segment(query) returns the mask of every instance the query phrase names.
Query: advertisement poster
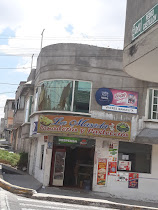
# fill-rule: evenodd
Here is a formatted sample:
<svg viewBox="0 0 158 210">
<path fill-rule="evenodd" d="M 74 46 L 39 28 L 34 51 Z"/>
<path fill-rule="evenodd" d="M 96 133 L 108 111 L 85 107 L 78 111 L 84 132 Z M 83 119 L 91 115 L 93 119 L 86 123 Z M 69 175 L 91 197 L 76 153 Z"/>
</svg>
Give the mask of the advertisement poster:
<svg viewBox="0 0 158 210">
<path fill-rule="evenodd" d="M 138 100 L 138 93 L 136 92 L 131 91 L 121 90 L 106 88 L 101 88 L 99 89 L 98 89 L 95 96 L 96 98 L 97 103 L 101 105 L 102 106 L 102 110 L 112 111 L 121 112 L 137 114 Z"/>
<path fill-rule="evenodd" d="M 112 175 L 116 176 L 117 170 L 117 162 L 108 162 L 108 175 Z"/>
<path fill-rule="evenodd" d="M 98 161 L 98 166 L 97 181 L 97 185 L 105 185 L 106 183 L 106 175 L 107 171 L 106 173 L 107 169 L 107 159 L 105 158 L 99 158 Z"/>
<path fill-rule="evenodd" d="M 118 168 L 118 170 L 131 171 L 131 161 L 119 161 Z"/>
<path fill-rule="evenodd" d="M 82 136 L 87 137 L 85 136 L 94 137 L 105 137 L 121 139 L 128 140 L 130 139 L 131 126 L 131 122 L 127 122 L 108 120 L 104 120 L 92 118 L 84 117 L 73 116 L 63 115 L 40 115 L 39 118 L 38 123 L 38 127 L 37 132 L 40 133 L 46 133 L 44 134 L 51 133 L 56 134 L 73 135 Z"/>
<path fill-rule="evenodd" d="M 109 162 L 117 162 L 118 152 L 118 143 L 116 142 L 110 142 L 109 145 Z"/>
<path fill-rule="evenodd" d="M 129 173 L 128 187 L 129 188 L 136 188 L 137 189 L 138 188 L 138 184 L 139 174 L 137 173 Z"/>
<path fill-rule="evenodd" d="M 128 173 L 122 172 L 118 172 L 117 175 L 117 181 L 122 182 L 127 182 L 128 180 Z"/>
</svg>

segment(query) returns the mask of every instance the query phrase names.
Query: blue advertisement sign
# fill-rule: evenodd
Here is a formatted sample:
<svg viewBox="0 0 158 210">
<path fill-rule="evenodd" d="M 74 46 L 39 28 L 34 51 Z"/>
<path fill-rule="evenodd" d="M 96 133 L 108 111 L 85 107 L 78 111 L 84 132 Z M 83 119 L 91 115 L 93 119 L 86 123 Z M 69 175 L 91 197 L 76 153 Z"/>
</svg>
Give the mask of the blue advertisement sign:
<svg viewBox="0 0 158 210">
<path fill-rule="evenodd" d="M 122 90 L 103 88 L 101 88 L 97 90 L 96 95 L 96 102 L 102 106 L 102 110 L 111 111 L 121 112 L 137 114 L 138 102 L 138 94 L 137 92 Z"/>
<path fill-rule="evenodd" d="M 113 99 L 113 95 L 110 89 L 106 88 L 102 88 L 98 89 L 95 96 L 96 100 L 99 105 L 103 106 L 111 104 L 111 103 Z"/>
</svg>

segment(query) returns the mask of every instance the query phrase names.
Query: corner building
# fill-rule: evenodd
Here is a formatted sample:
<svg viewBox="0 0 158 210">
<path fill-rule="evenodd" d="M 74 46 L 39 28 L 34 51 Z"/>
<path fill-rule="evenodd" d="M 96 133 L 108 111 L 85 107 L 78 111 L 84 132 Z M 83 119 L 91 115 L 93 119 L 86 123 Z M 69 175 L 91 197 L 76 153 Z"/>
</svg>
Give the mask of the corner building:
<svg viewBox="0 0 158 210">
<path fill-rule="evenodd" d="M 130 75 L 138 79 L 153 82 L 158 82 L 158 73 L 157 69 L 158 63 L 157 56 L 158 58 L 158 38 L 157 40 L 158 32 L 158 0 L 127 0 L 126 19 L 125 29 L 124 52 L 124 60 L 123 58 L 124 66 L 124 71 Z"/>
<path fill-rule="evenodd" d="M 140 114 L 139 109 L 138 111 L 139 115 L 140 129 L 136 137 L 135 142 L 140 142 L 146 144 L 150 144 L 152 147 L 151 159 L 150 172 L 146 174 L 140 174 L 140 183 L 137 191 L 135 195 L 138 199 L 151 200 L 157 200 L 158 192 L 157 193 L 158 183 L 158 168 L 156 163 L 157 161 L 158 136 L 157 130 L 158 128 L 158 87 L 157 88 L 158 80 L 158 69 L 157 71 L 158 61 L 157 57 L 158 55 L 158 38 L 157 40 L 158 32 L 158 0 L 127 0 L 126 18 L 125 31 L 125 35 L 123 57 L 123 68 L 126 73 L 131 76 L 138 79 L 143 80 L 147 84 L 148 82 L 148 87 L 144 89 L 143 95 L 146 96 L 146 101 L 140 101 L 139 97 L 139 103 L 141 103 L 141 107 L 146 109 Z"/>
<path fill-rule="evenodd" d="M 35 84 L 33 100 L 32 112 L 30 116 L 30 134 L 31 144 L 29 168 L 29 173 L 46 186 L 53 186 L 81 188 L 105 193 L 119 197 L 130 198 L 138 198 L 152 197 L 149 187 L 151 183 L 150 176 L 153 179 L 156 173 L 155 166 L 158 147 L 147 142 L 144 143 L 139 135 L 143 128 L 147 96 L 146 91 L 151 84 L 148 82 L 144 82 L 128 76 L 123 70 L 122 62 L 123 54 L 122 50 L 109 49 L 86 45 L 78 44 L 55 44 L 43 48 L 38 58 L 35 79 Z M 157 189 L 154 184 L 153 188 Z M 147 194 L 143 194 L 146 190 Z"/>
</svg>

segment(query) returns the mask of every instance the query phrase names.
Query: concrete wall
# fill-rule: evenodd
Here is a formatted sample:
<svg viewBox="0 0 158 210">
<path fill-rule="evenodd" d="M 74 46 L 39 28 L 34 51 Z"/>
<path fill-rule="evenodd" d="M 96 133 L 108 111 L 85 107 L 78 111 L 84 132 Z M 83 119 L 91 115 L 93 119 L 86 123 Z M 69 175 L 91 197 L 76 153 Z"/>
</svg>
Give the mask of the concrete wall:
<svg viewBox="0 0 158 210">
<path fill-rule="evenodd" d="M 154 82 L 158 82 L 157 64 L 158 48 L 157 50 L 158 42 L 158 41 L 156 37 L 158 36 L 158 23 L 153 24 L 153 26 L 151 26 L 134 40 L 132 42 L 132 31 L 133 25 L 151 9 L 158 3 L 158 0 L 127 0 L 126 22 L 125 27 L 124 53 L 124 70 L 130 75 L 134 77 L 142 80 Z"/>
<path fill-rule="evenodd" d="M 44 138 L 42 134 L 41 136 L 34 140 L 34 143 L 32 144 L 31 151 L 30 165 L 29 169 L 29 173 L 33 175 L 39 182 L 43 183 L 44 186 L 48 186 L 49 185 L 50 173 L 51 161 L 52 153 L 52 149 L 47 149 L 47 142 L 44 142 Z M 44 153 L 43 162 L 43 166 L 42 170 L 40 167 L 41 157 L 41 145 L 44 145 Z"/>
<path fill-rule="evenodd" d="M 22 125 L 22 136 L 20 137 L 25 138 L 29 138 L 30 128 L 30 122 L 28 123 L 26 123 Z"/>
<path fill-rule="evenodd" d="M 158 0 L 127 0 L 126 18 L 125 28 L 125 32 L 124 47 L 125 47 L 131 43 L 132 37 L 132 30 L 133 24 L 137 22 L 142 16 L 144 16 L 147 11 L 148 11 L 158 3 Z"/>
<path fill-rule="evenodd" d="M 31 141 L 30 151 L 29 156 L 29 174 L 34 176 L 35 174 L 35 168 L 37 153 L 37 146 L 38 142 L 37 138 L 32 138 Z"/>
<path fill-rule="evenodd" d="M 102 111 L 100 105 L 96 102 L 95 97 L 96 90 L 102 87 L 110 88 L 119 89 L 130 91 L 135 91 L 139 93 L 138 113 L 141 118 L 145 115 L 145 106 L 141 105 L 145 103 L 147 93 L 147 89 L 151 84 L 141 81 L 131 77 L 122 71 L 123 68 L 122 63 L 122 59 L 123 59 L 121 50 L 109 49 L 87 45 L 75 44 L 57 44 L 43 48 L 38 58 L 36 74 L 35 82 L 35 86 L 39 85 L 41 81 L 55 79 L 75 79 L 79 80 L 92 81 L 92 85 L 91 104 L 90 111 Z M 131 120 L 133 116 L 132 114 L 124 114 L 116 113 L 108 111 L 108 113 L 115 115 L 118 118 L 123 120 L 127 117 Z"/>
<path fill-rule="evenodd" d="M 16 128 L 22 125 L 24 121 L 24 110 L 18 110 L 14 116 L 13 122 L 13 126 Z"/>
</svg>

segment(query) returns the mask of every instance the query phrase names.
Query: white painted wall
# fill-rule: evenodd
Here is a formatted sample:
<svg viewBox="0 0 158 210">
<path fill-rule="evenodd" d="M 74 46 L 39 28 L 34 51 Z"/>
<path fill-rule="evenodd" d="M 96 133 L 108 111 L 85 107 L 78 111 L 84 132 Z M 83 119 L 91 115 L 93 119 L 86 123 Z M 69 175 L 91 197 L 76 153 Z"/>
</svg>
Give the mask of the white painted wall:
<svg viewBox="0 0 158 210">
<path fill-rule="evenodd" d="M 31 175 L 33 170 L 34 172 L 34 176 L 39 182 L 43 183 L 44 186 L 48 186 L 49 185 L 50 173 L 51 162 L 52 154 L 52 149 L 47 149 L 47 142 L 44 142 L 44 138 L 43 135 L 41 135 L 36 139 L 37 145 L 35 144 L 36 143 L 32 144 L 31 157 L 31 161 L 29 171 L 29 172 Z M 43 166 L 42 170 L 40 167 L 41 157 L 41 145 L 44 145 L 44 153 L 43 162 Z M 35 156 L 33 152 L 33 151 L 37 150 L 36 157 Z M 35 158 L 35 164 L 33 164 L 34 157 Z"/>
<path fill-rule="evenodd" d="M 139 173 L 139 178 L 138 189 L 134 189 L 128 188 L 128 181 L 126 182 L 118 182 L 116 176 L 108 175 L 107 178 L 107 186 L 101 186 L 97 185 L 97 162 L 98 158 L 108 158 L 109 152 L 108 154 L 109 141 L 115 141 L 111 139 L 105 139 L 106 143 L 103 144 L 103 140 L 96 139 L 96 143 L 95 158 L 94 162 L 94 166 L 93 187 L 93 191 L 96 191 L 105 193 L 105 195 L 114 196 L 122 198 L 138 200 L 144 200 L 148 201 L 153 200 L 157 201 L 158 195 L 158 166 L 157 162 L 158 158 L 158 145 L 153 145 L 152 148 L 152 157 L 151 170 L 151 174 Z"/>
</svg>

